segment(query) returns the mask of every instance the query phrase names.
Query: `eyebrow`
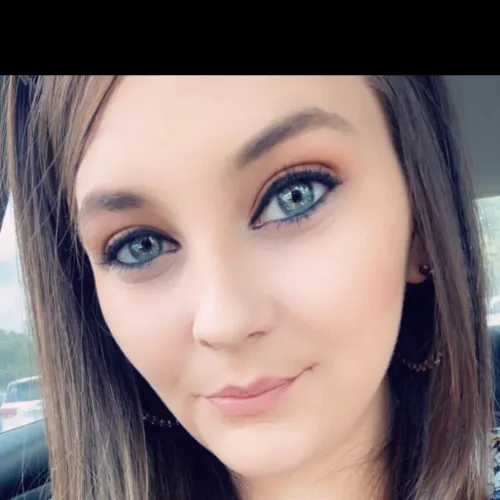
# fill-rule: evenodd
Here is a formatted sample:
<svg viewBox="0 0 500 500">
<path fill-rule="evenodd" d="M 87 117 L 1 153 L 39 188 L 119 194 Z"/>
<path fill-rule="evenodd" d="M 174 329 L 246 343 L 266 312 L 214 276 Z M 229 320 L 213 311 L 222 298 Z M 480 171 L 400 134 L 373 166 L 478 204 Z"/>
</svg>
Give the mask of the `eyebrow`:
<svg viewBox="0 0 500 500">
<path fill-rule="evenodd" d="M 284 142 L 309 130 L 316 128 L 326 127 L 346 133 L 355 133 L 355 128 L 351 123 L 338 114 L 314 107 L 305 109 L 287 116 L 267 127 L 244 145 L 235 156 L 234 164 L 237 169 L 241 169 L 257 160 Z M 140 208 L 147 204 L 147 199 L 140 193 L 129 191 L 97 192 L 87 194 L 82 202 L 78 215 L 79 227 L 92 213 L 103 212 L 114 212 Z"/>
<path fill-rule="evenodd" d="M 125 191 L 101 192 L 97 191 L 89 194 L 83 199 L 80 210 L 78 212 L 78 222 L 80 227 L 85 219 L 89 218 L 92 213 L 103 212 L 114 212 L 128 210 L 141 207 L 146 204 L 146 198 L 137 192 Z"/>
<path fill-rule="evenodd" d="M 320 108 L 313 107 L 305 109 L 287 116 L 266 128 L 244 146 L 236 156 L 235 164 L 238 168 L 242 168 L 249 164 L 254 162 L 284 142 L 311 129 L 325 127 L 340 131 L 347 133 L 354 133 L 356 128 L 347 120 L 338 114 L 324 110 Z"/>
</svg>

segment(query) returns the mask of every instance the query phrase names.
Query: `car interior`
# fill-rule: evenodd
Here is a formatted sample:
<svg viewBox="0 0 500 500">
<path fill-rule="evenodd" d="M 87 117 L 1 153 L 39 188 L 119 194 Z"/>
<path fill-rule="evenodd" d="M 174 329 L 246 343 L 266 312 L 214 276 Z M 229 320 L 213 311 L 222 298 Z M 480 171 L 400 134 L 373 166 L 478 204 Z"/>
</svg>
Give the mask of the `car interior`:
<svg viewBox="0 0 500 500">
<path fill-rule="evenodd" d="M 464 136 L 468 142 L 474 169 L 477 198 L 500 197 L 500 76 L 451 76 L 449 80 L 458 108 Z M 0 431 L 0 499 L 32 500 L 50 498 L 50 479 L 47 446 L 43 419 L 4 432 Z M 489 325 L 494 360 L 495 400 L 495 414 L 500 416 L 500 325 Z M 8 187 L 0 183 L 0 232 L 9 196 Z M 497 425 L 500 425 L 500 418 L 497 417 Z M 500 240 L 500 234 L 496 237 Z"/>
</svg>

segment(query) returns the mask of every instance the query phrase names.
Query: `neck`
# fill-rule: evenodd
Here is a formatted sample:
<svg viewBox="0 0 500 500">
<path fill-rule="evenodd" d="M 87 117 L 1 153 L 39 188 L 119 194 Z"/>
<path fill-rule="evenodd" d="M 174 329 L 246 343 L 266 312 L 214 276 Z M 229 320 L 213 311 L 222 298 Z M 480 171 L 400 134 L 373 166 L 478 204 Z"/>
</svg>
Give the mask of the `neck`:
<svg viewBox="0 0 500 500">
<path fill-rule="evenodd" d="M 384 450 L 387 433 L 389 398 L 388 391 L 384 388 L 363 415 L 358 424 L 354 426 L 351 434 L 343 438 L 341 442 L 329 442 L 325 438 L 325 446 L 310 460 L 296 469 L 287 471 L 281 474 L 256 478 L 249 478 L 239 481 L 241 488 L 241 497 L 245 500 L 342 500 L 346 499 L 383 500 L 387 499 L 387 467 Z"/>
</svg>

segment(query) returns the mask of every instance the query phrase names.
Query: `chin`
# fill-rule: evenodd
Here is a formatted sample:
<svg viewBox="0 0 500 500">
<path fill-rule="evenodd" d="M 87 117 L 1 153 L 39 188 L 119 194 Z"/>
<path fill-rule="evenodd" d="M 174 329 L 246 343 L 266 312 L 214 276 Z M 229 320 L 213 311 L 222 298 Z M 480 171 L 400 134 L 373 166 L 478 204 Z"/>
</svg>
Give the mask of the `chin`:
<svg viewBox="0 0 500 500">
<path fill-rule="evenodd" d="M 293 470 L 309 460 L 313 453 L 315 446 L 311 435 L 303 430 L 299 432 L 296 425 L 293 429 L 278 421 L 273 423 L 263 422 L 232 430 L 228 432 L 223 436 L 219 436 L 207 447 L 231 472 L 244 477 L 260 477 L 274 475 Z"/>
</svg>

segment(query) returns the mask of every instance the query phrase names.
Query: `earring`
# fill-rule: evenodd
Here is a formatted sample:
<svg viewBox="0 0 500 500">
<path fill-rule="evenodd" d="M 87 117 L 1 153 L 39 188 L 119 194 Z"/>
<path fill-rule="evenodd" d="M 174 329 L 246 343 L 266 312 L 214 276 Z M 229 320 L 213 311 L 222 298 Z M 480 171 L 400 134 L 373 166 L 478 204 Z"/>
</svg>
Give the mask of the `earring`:
<svg viewBox="0 0 500 500">
<path fill-rule="evenodd" d="M 147 424 L 158 427 L 163 427 L 172 428 L 180 425 L 177 419 L 173 420 L 157 417 L 146 412 L 143 416 L 143 421 Z"/>
<path fill-rule="evenodd" d="M 427 278 L 428 278 L 434 273 L 434 269 L 430 266 L 426 264 L 422 264 L 419 268 L 419 273 L 420 271 L 421 275 Z"/>
<path fill-rule="evenodd" d="M 442 356 L 439 351 L 437 354 L 431 355 L 423 362 L 419 363 L 411 362 L 407 360 L 398 354 L 396 356 L 404 366 L 405 366 L 410 370 L 416 372 L 427 372 L 431 370 L 437 366 L 441 362 Z"/>
</svg>

